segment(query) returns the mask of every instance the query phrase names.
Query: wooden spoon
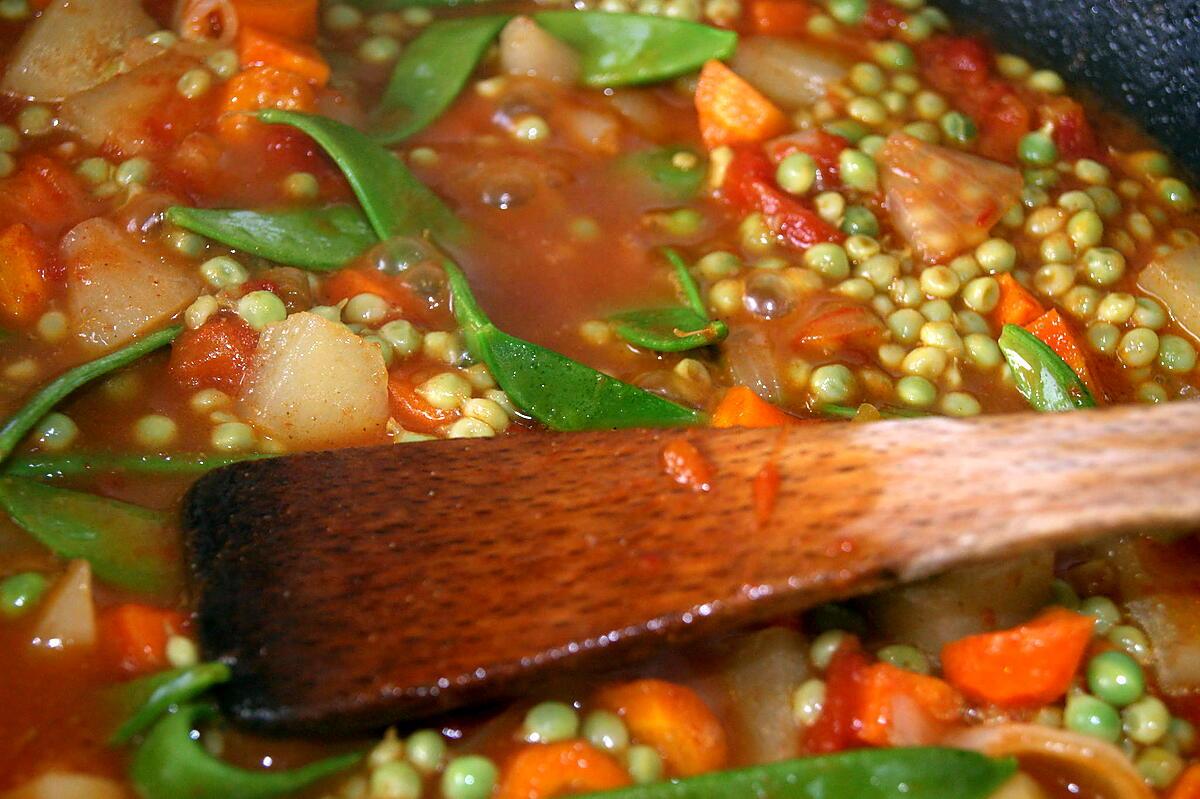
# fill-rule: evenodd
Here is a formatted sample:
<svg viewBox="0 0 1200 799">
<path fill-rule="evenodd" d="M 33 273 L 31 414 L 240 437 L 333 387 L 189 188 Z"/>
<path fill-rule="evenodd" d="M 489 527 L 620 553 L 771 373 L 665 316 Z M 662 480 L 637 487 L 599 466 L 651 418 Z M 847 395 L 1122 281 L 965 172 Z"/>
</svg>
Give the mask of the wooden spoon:
<svg viewBox="0 0 1200 799">
<path fill-rule="evenodd" d="M 231 661 L 235 675 L 221 697 L 227 712 L 251 726 L 287 732 L 352 732 L 536 689 L 564 672 L 607 668 L 652 654 L 666 645 L 779 617 L 822 602 L 1037 547 L 1076 544 L 1104 535 L 1200 529 L 1200 403 L 1179 402 L 1153 409 L 1127 407 L 1067 414 L 994 416 L 967 421 L 940 418 L 867 424 L 814 424 L 767 430 L 628 431 L 561 435 L 526 435 L 325 452 L 233 465 L 206 476 L 190 491 L 185 529 L 199 596 L 199 633 L 205 657 Z M 700 492 L 676 482 L 663 468 L 664 447 L 692 442 L 712 467 L 711 491 Z"/>
</svg>

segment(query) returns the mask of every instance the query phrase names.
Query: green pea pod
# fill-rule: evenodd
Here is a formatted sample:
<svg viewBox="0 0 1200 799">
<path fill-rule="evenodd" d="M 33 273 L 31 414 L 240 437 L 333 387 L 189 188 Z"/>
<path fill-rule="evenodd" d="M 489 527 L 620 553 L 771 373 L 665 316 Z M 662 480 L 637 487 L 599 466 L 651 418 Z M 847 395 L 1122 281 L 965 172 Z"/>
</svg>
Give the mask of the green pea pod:
<svg viewBox="0 0 1200 799">
<path fill-rule="evenodd" d="M 232 766 L 212 756 L 192 734 L 196 725 L 215 715 L 215 710 L 206 705 L 181 706 L 177 711 L 162 718 L 152 727 L 134 756 L 130 769 L 130 778 L 142 799 L 269 799 L 297 792 L 318 781 L 351 767 L 361 760 L 359 752 L 331 757 L 292 770 L 282 771 L 271 770 L 255 771 Z"/>
<path fill-rule="evenodd" d="M 610 317 L 619 336 L 635 345 L 662 352 L 679 352 L 710 345 L 723 340 L 728 334 L 728 328 L 724 322 L 709 319 L 699 290 L 684 261 L 674 250 L 664 248 L 663 253 L 674 269 L 688 306 L 629 311 Z"/>
<path fill-rule="evenodd" d="M 196 476 L 233 463 L 274 456 L 263 454 L 251 454 L 236 456 L 214 456 L 203 454 L 182 453 L 163 455 L 127 455 L 103 453 L 74 453 L 63 455 L 31 455 L 12 459 L 2 470 L 9 476 L 48 479 L 100 473 L 117 473 L 164 476 Z"/>
<path fill-rule="evenodd" d="M 499 384 L 516 406 L 552 429 L 562 431 L 640 427 L 666 427 L 704 424 L 706 417 L 701 412 L 675 404 L 641 389 L 610 377 L 548 349 L 504 333 L 495 327 L 479 307 L 461 270 L 447 260 L 444 264 L 449 282 L 454 311 L 472 355 L 486 364 Z"/>
<path fill-rule="evenodd" d="M 448 108 L 464 87 L 488 47 L 508 20 L 511 15 L 489 15 L 437 21 L 431 24 L 405 48 L 394 68 L 382 102 L 382 115 L 373 134 L 375 140 L 384 145 L 400 142 L 429 125 Z"/>
<path fill-rule="evenodd" d="M 173 706 L 178 706 L 198 697 L 214 686 L 229 681 L 231 674 L 229 667 L 221 662 L 208 662 L 184 668 L 167 670 L 122 684 L 105 693 L 103 702 L 125 719 L 108 739 L 109 746 L 121 746 L 145 730 Z"/>
<path fill-rule="evenodd" d="M 274 262 L 316 271 L 337 270 L 377 242 L 369 222 L 355 206 L 335 205 L 326 208 L 265 212 L 249 210 L 202 209 L 176 206 L 167 210 L 167 219 L 176 225 L 236 249 Z"/>
<path fill-rule="evenodd" d="M 700 189 L 706 174 L 700 157 L 690 148 L 664 147 L 637 152 L 623 158 L 619 163 L 619 169 L 627 176 L 640 181 L 665 203 L 675 205 L 693 200 Z M 681 155 L 689 161 L 695 158 L 694 164 L 680 167 Z"/>
<path fill-rule="evenodd" d="M 1044 412 L 1056 412 L 1095 407 L 1096 403 L 1089 389 L 1067 363 L 1046 344 L 1024 328 L 1010 324 L 1004 326 L 998 341 L 999 347 L 1012 372 L 1018 390 L 1034 409 Z"/>
<path fill-rule="evenodd" d="M 428 233 L 441 242 L 452 242 L 465 237 L 466 227 L 435 194 L 414 177 L 396 156 L 354 128 L 326 117 L 274 109 L 263 109 L 257 117 L 265 123 L 290 125 L 313 138 L 337 164 L 349 182 L 376 234 L 382 239 L 404 236 L 418 236 Z"/>
<path fill-rule="evenodd" d="M 745 799 L 828 799 L 835 797 L 850 799 L 985 799 L 1016 772 L 1016 762 L 1011 758 L 996 760 L 971 751 L 929 747 L 924 748 L 865 749 L 831 755 L 790 760 L 732 771 L 714 772 L 682 780 L 662 782 L 582 795 L 576 799 Z"/>
<path fill-rule="evenodd" d="M 41 419 L 66 397 L 83 385 L 133 362 L 174 340 L 182 330 L 178 325 L 146 336 L 125 347 L 65 372 L 42 388 L 16 413 L 0 425 L 0 462 L 6 460 L 20 441 L 33 427 Z"/>
<path fill-rule="evenodd" d="M 589 86 L 604 87 L 650 83 L 671 79 L 698 69 L 709 59 L 724 59 L 732 54 L 737 40 L 735 33 L 693 22 L 649 15 L 570 10 L 535 13 L 532 17 L 540 26 L 578 51 L 581 57 L 582 81 Z"/>
<path fill-rule="evenodd" d="M 23 478 L 3 477 L 0 481 L 0 506 L 14 522 L 40 543 L 62 557 L 86 559 L 98 577 L 114 585 L 138 591 L 159 594 L 176 585 L 180 576 L 173 558 L 169 519 L 165 514 L 138 506 L 71 490 L 54 487 Z"/>
</svg>

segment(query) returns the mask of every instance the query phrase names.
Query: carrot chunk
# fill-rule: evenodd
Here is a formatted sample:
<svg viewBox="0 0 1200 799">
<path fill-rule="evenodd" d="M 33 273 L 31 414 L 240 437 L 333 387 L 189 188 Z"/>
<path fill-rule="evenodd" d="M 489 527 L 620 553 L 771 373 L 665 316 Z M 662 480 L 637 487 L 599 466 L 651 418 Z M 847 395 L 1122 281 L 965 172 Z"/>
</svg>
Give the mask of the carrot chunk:
<svg viewBox="0 0 1200 799">
<path fill-rule="evenodd" d="M 996 277 L 1000 287 L 1000 297 L 997 305 L 992 314 L 993 320 L 999 329 L 1008 324 L 1025 326 L 1046 312 L 1039 301 L 1009 273 L 1002 273 Z"/>
<path fill-rule="evenodd" d="M 198 328 L 184 331 L 173 343 L 168 370 L 179 383 L 192 388 L 215 388 L 236 393 L 251 366 L 258 341 L 257 333 L 236 316 L 221 314 L 211 318 Z"/>
<path fill-rule="evenodd" d="M 301 76 L 317 86 L 326 86 L 330 76 L 330 67 L 317 49 L 304 43 L 252 27 L 241 26 L 238 36 L 238 49 L 240 62 L 243 67 L 272 67 Z"/>
<path fill-rule="evenodd" d="M 271 66 L 259 66 L 241 71 L 226 83 L 218 129 L 226 138 L 241 138 L 260 124 L 252 116 L 253 112 L 266 108 L 274 108 L 311 113 L 316 108 L 316 95 L 308 80 L 301 75 Z"/>
<path fill-rule="evenodd" d="M 1049 346 L 1083 381 L 1097 400 L 1103 396 L 1099 386 L 1090 368 L 1086 354 L 1080 345 L 1076 334 L 1068 321 L 1063 318 L 1057 309 L 1052 309 L 1026 325 L 1026 329 Z"/>
<path fill-rule="evenodd" d="M 745 386 L 734 386 L 725 393 L 711 417 L 711 426 L 719 428 L 741 427 L 754 428 L 764 428 L 791 425 L 797 423 L 797 419 L 774 405 L 762 399 L 749 388 Z"/>
<path fill-rule="evenodd" d="M 1010 629 L 970 636 L 947 644 L 941 652 L 944 675 L 948 681 L 970 699 L 1006 707 L 1032 706 L 1052 702 L 1064 695 L 1079 667 L 1093 633 L 1094 619 L 1057 607 L 1024 624 Z"/>
<path fill-rule="evenodd" d="M 1187 768 L 1175 782 L 1168 793 L 1168 799 L 1200 799 L 1200 764 L 1193 764 Z"/>
<path fill-rule="evenodd" d="M 318 23 L 318 0 L 232 0 L 237 13 L 239 26 L 248 26 L 304 42 L 310 42 L 316 38 Z"/>
<path fill-rule="evenodd" d="M 99 623 L 101 645 L 114 667 L 127 674 L 143 674 L 161 670 L 168 665 L 166 650 L 168 638 L 182 630 L 185 618 L 179 612 L 130 602 L 102 612 Z"/>
<path fill-rule="evenodd" d="M 804 0 L 751 0 L 746 15 L 749 29 L 755 34 L 777 36 L 791 36 L 805 34 L 808 23 L 815 11 L 814 7 Z"/>
<path fill-rule="evenodd" d="M 388 381 L 389 408 L 392 416 L 402 427 L 409 431 L 428 435 L 436 433 L 439 429 L 460 417 L 460 411 L 439 409 L 429 404 L 415 391 L 415 387 L 409 378 L 393 375 Z"/>
<path fill-rule="evenodd" d="M 671 775 L 684 777 L 724 768 L 728 751 L 725 733 L 715 715 L 695 692 L 684 686 L 656 679 L 643 679 L 609 686 L 597 694 L 598 705 L 622 716 L 632 736 L 636 739 L 659 750 Z"/>
<path fill-rule="evenodd" d="M 857 715 L 862 725 L 858 735 L 861 740 L 875 746 L 905 746 L 933 744 L 946 725 L 959 719 L 963 705 L 962 698 L 952 686 L 940 679 L 907 671 L 885 663 L 876 663 L 866 669 L 861 687 L 860 706 Z M 919 720 L 908 720 L 907 724 L 922 728 L 899 731 L 892 725 L 897 703 L 907 703 L 908 710 L 917 712 Z"/>
<path fill-rule="evenodd" d="M 709 150 L 724 145 L 759 142 L 782 133 L 787 127 L 787 118 L 781 110 L 748 83 L 719 61 L 710 60 L 702 68 L 695 95 L 695 100 L 702 137 Z"/>
<path fill-rule="evenodd" d="M 50 288 L 45 276 L 48 260 L 45 248 L 26 224 L 19 223 L 10 226 L 0 233 L 0 319 L 15 325 L 22 326 L 32 323 L 40 316 L 50 297 Z"/>
<path fill-rule="evenodd" d="M 626 771 L 614 758 L 585 742 L 576 740 L 547 744 L 531 744 L 523 747 L 506 763 L 496 794 L 497 799 L 548 799 L 568 794 L 608 790 L 629 785 L 630 779 Z"/>
</svg>

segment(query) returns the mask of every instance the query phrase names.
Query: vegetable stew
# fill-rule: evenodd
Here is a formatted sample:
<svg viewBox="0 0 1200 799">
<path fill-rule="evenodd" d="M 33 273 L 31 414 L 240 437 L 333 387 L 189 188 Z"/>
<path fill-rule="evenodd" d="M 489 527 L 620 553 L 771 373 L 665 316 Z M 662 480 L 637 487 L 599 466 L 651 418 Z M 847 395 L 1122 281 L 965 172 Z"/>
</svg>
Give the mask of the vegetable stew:
<svg viewBox="0 0 1200 799">
<path fill-rule="evenodd" d="M 367 443 L 438 447 L 437 439 L 642 427 L 838 424 L 1191 400 L 1200 386 L 1200 222 L 1191 188 L 1134 124 L 1071 94 L 1058 74 L 958 32 L 925 0 L 513 0 L 0 0 L 0 708 L 0 796 L 4 799 L 260 799 L 289 796 L 352 799 L 536 799 L 596 793 L 622 799 L 856 796 L 885 799 L 1200 798 L 1200 586 L 1197 542 L 1142 536 L 968 569 L 786 619 L 508 705 L 381 730 L 371 740 L 280 740 L 253 736 L 222 719 L 213 700 L 229 664 L 206 661 L 196 642 L 177 519 L 182 495 L 195 476 L 238 460 Z M 695 446 L 663 452 L 669 475 L 696 490 L 721 490 Z M 766 470 L 754 496 L 769 508 L 776 486 Z"/>
</svg>

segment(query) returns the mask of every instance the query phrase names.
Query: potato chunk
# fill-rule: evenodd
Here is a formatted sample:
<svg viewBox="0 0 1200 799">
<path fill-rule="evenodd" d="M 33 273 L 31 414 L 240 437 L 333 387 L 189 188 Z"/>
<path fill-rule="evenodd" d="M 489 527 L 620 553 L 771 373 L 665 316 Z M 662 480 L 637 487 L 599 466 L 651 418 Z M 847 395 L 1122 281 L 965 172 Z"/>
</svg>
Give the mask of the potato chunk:
<svg viewBox="0 0 1200 799">
<path fill-rule="evenodd" d="M 295 450 L 379 442 L 388 420 L 387 371 L 379 347 L 366 342 L 342 325 L 305 311 L 267 328 L 261 336 L 252 371 L 243 389 L 242 409 L 249 421 Z"/>
<path fill-rule="evenodd" d="M 131 41 L 155 30 L 157 25 L 143 10 L 138 0 L 57 0 L 48 7 L 43 15 L 29 26 L 14 51 L 0 87 L 3 92 L 40 101 L 58 101 L 98 84 L 115 74 L 118 60 Z"/>
<path fill-rule="evenodd" d="M 78 224 L 64 237 L 61 247 L 67 270 L 67 304 L 75 332 L 86 348 L 97 352 L 112 349 L 128 343 L 139 335 L 163 327 L 197 297 L 203 285 L 198 272 L 177 257 L 160 248 L 152 247 L 123 232 L 110 220 L 94 218 Z"/>
</svg>

